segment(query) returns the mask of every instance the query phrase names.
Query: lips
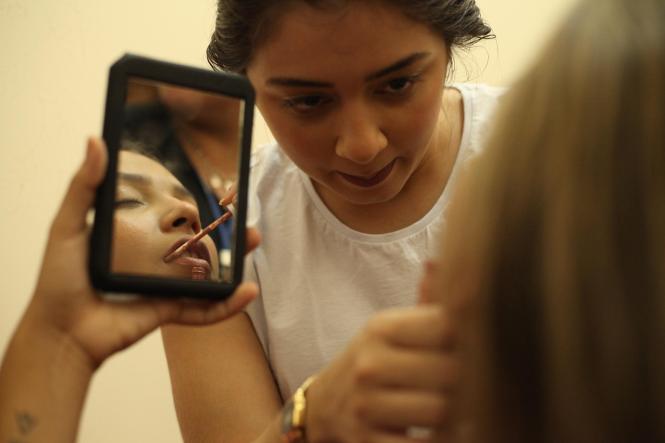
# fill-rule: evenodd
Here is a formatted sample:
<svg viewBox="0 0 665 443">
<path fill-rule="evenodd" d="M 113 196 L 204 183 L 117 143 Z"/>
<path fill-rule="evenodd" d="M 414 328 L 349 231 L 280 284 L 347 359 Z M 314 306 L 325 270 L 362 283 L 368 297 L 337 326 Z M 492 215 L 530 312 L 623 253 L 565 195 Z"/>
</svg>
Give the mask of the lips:
<svg viewBox="0 0 665 443">
<path fill-rule="evenodd" d="M 200 241 L 193 245 L 182 255 L 172 262 L 182 266 L 186 266 L 191 268 L 195 267 L 202 268 L 205 272 L 207 277 L 209 277 L 211 270 L 211 259 L 209 251 L 203 243 Z M 182 238 L 173 244 L 166 252 L 165 257 L 167 256 L 189 240 L 189 238 Z"/>
<path fill-rule="evenodd" d="M 360 187 L 367 188 L 375 186 L 383 182 L 390 174 L 395 164 L 396 160 L 394 160 L 377 172 L 369 177 L 365 177 L 348 174 L 344 173 L 340 171 L 339 173 L 344 179 L 352 184 Z"/>
</svg>

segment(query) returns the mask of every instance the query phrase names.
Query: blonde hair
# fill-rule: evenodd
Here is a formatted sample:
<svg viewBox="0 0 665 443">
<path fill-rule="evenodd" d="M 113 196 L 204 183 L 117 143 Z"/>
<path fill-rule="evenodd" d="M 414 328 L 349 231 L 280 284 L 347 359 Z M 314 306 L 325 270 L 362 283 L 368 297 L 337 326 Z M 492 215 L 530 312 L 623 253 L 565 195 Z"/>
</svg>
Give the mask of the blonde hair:
<svg viewBox="0 0 665 443">
<path fill-rule="evenodd" d="M 634 442 L 665 441 L 665 4 L 662 0 L 584 0 L 574 10 L 532 68 L 506 97 L 485 154 L 477 161 L 458 194 L 443 251 L 445 273 L 442 297 L 454 310 L 460 307 L 464 324 L 462 349 L 468 352 L 467 373 L 462 386 L 459 420 L 472 420 L 474 442 Z"/>
</svg>

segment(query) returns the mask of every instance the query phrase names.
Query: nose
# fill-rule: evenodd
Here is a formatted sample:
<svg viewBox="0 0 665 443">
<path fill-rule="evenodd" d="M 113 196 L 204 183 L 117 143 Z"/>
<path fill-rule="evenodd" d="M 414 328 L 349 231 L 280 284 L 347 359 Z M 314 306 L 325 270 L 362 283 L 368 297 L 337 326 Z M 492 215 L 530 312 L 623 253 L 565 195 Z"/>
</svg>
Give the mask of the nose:
<svg viewBox="0 0 665 443">
<path fill-rule="evenodd" d="M 342 120 L 338 137 L 336 141 L 335 150 L 336 154 L 341 157 L 362 165 L 371 163 L 380 152 L 387 147 L 388 141 L 379 124 L 375 116 L 361 104 L 355 104 L 342 111 Z"/>
<path fill-rule="evenodd" d="M 198 208 L 190 202 L 171 197 L 169 207 L 163 216 L 160 222 L 160 227 L 164 232 L 175 231 L 179 231 L 185 233 L 198 233 L 201 229 Z"/>
</svg>

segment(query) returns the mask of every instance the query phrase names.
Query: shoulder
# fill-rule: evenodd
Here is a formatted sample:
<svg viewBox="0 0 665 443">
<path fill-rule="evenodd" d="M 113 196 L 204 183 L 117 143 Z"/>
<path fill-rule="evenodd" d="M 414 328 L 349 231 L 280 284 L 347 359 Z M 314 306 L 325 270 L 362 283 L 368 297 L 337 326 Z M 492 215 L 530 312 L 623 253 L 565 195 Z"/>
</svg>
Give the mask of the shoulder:
<svg viewBox="0 0 665 443">
<path fill-rule="evenodd" d="M 493 113 L 495 108 L 507 91 L 506 87 L 493 86 L 485 84 L 457 83 L 452 86 L 459 90 L 463 98 L 465 109 L 475 117 L 478 115 L 487 115 Z"/>
<path fill-rule="evenodd" d="M 255 185 L 259 185 L 267 182 L 271 186 L 275 185 L 286 180 L 292 180 L 298 177 L 298 169 L 295 165 L 279 146 L 277 143 L 272 143 L 253 148 L 250 165 L 251 182 Z"/>
<path fill-rule="evenodd" d="M 467 150 L 469 154 L 482 150 L 485 141 L 488 134 L 491 130 L 496 110 L 508 88 L 502 87 L 492 86 L 484 84 L 461 83 L 452 85 L 452 86 L 460 91 L 463 100 L 464 118 L 464 125 L 463 148 Z"/>
<path fill-rule="evenodd" d="M 508 88 L 504 86 L 497 86 L 480 83 L 455 83 L 451 86 L 457 89 L 466 97 L 470 97 L 477 100 L 488 101 L 495 101 L 505 94 Z"/>
<path fill-rule="evenodd" d="M 270 144 L 260 145 L 253 148 L 251 156 L 250 167 L 253 172 L 270 166 L 275 167 L 284 163 L 288 159 L 282 152 L 277 143 L 268 143 Z"/>
<path fill-rule="evenodd" d="M 250 198 L 249 206 L 251 219 L 247 221 L 253 224 L 259 223 L 261 213 L 270 213 L 273 219 L 279 214 L 291 211 L 306 200 L 306 192 L 301 171 L 284 152 L 278 144 L 274 143 L 253 148 L 250 166 L 249 190 Z"/>
</svg>

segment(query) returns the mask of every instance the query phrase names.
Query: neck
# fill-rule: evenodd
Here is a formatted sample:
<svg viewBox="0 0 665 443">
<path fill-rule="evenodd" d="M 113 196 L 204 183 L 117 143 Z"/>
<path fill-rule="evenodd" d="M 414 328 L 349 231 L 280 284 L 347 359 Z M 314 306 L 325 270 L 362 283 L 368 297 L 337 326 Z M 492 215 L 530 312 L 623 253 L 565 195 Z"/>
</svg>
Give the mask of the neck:
<svg viewBox="0 0 665 443">
<path fill-rule="evenodd" d="M 206 132 L 190 125 L 178 125 L 176 130 L 183 149 L 198 174 L 217 198 L 221 198 L 225 195 L 226 191 L 237 179 L 237 166 L 239 155 L 239 136 L 237 132 L 237 128 L 233 131 L 219 132 L 221 131 Z"/>
</svg>

